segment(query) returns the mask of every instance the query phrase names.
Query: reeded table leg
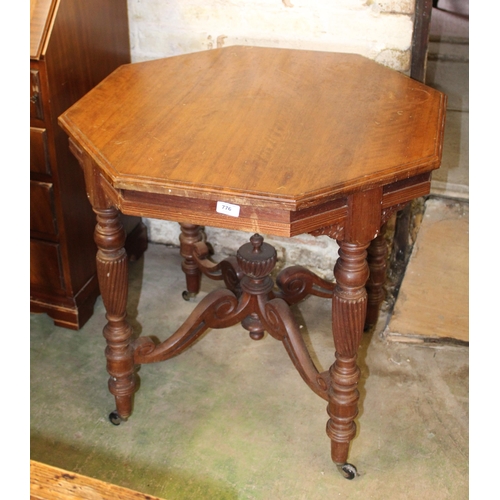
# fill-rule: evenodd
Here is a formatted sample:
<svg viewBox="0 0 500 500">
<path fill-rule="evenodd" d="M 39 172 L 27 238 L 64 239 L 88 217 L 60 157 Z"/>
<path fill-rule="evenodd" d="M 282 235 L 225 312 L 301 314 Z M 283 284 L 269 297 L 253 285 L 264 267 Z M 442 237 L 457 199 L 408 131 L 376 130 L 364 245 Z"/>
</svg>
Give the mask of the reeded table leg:
<svg viewBox="0 0 500 500">
<path fill-rule="evenodd" d="M 118 424 L 120 420 L 126 420 L 132 411 L 132 399 L 136 384 L 134 370 L 133 351 L 131 346 L 132 330 L 126 319 L 126 310 L 128 290 L 128 260 L 124 246 L 126 238 L 126 234 L 120 221 L 118 211 L 114 208 L 99 209 L 94 208 L 97 218 L 97 223 L 95 231 L 95 239 L 98 249 L 96 260 L 98 278 L 103 301 L 106 311 L 107 323 L 103 331 L 107 344 L 106 350 L 107 370 L 110 375 L 109 384 L 109 390 L 115 397 L 116 411 L 109 416 L 112 423 Z"/>
<path fill-rule="evenodd" d="M 357 352 L 362 336 L 367 304 L 367 297 L 365 286 L 369 272 L 366 260 L 366 249 L 369 244 L 361 245 L 343 242 L 339 242 L 339 257 L 334 269 L 336 284 L 334 291 L 332 312 L 333 318 L 333 331 L 336 353 L 336 360 L 330 369 L 331 384 L 328 389 L 328 395 L 329 403 L 327 409 L 330 418 L 327 424 L 327 433 L 331 440 L 331 453 L 332 459 L 346 476 L 351 479 L 356 475 L 356 468 L 346 463 L 350 444 L 355 435 L 356 427 L 354 420 L 358 411 L 357 404 L 359 397 L 357 386 L 359 379 L 360 371 L 356 364 Z"/>
</svg>

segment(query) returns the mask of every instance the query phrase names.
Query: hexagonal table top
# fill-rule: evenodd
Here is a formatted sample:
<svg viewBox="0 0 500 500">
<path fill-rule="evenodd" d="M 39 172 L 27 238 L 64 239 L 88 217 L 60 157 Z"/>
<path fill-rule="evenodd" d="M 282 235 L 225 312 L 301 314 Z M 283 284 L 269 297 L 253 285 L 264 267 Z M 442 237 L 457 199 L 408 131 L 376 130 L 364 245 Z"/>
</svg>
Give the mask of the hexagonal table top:
<svg viewBox="0 0 500 500">
<path fill-rule="evenodd" d="M 342 192 L 385 179 L 393 181 L 438 168 L 440 163 L 446 98 L 444 94 L 359 55 L 311 51 L 235 46 L 122 66 L 69 109 L 60 119 L 61 125 L 93 158 L 115 188 L 225 199 L 229 202 L 241 199 L 242 193 L 266 204 L 279 202 L 297 207 L 309 206 Z"/>
</svg>

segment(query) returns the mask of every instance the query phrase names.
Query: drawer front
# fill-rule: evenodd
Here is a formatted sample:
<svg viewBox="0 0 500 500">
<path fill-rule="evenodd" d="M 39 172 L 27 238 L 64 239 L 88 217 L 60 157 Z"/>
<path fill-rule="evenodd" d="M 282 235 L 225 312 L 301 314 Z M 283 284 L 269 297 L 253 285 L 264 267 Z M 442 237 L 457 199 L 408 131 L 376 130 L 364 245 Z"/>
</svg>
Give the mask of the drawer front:
<svg viewBox="0 0 500 500">
<path fill-rule="evenodd" d="M 30 127 L 30 171 L 42 174 L 51 174 L 48 146 L 47 130 L 46 129 Z"/>
<path fill-rule="evenodd" d="M 63 280 L 59 245 L 54 243 L 50 243 L 32 239 L 30 242 L 30 285 L 36 288 L 51 290 L 63 290 Z"/>
<path fill-rule="evenodd" d="M 57 229 L 54 205 L 54 200 L 53 185 L 49 183 L 30 181 L 30 227 L 31 231 L 35 231 L 40 233 L 44 233 L 51 236 L 55 236 L 57 233 Z"/>
<path fill-rule="evenodd" d="M 39 71 L 34 69 L 30 69 L 30 118 L 44 120 L 42 103 L 41 92 L 40 78 Z"/>
</svg>

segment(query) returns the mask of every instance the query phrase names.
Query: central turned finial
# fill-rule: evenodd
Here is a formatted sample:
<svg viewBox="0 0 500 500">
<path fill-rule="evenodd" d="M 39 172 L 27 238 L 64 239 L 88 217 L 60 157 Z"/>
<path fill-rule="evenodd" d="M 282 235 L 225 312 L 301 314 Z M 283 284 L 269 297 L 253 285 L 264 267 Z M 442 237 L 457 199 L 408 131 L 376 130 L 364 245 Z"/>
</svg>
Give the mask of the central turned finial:
<svg viewBox="0 0 500 500">
<path fill-rule="evenodd" d="M 256 233 L 250 238 L 250 242 L 245 244 L 240 247 L 237 253 L 237 260 L 240 268 L 244 275 L 240 283 L 243 293 L 263 297 L 266 301 L 275 284 L 269 275 L 272 271 L 277 259 L 277 254 L 275 249 L 272 245 L 265 243 L 263 237 Z M 258 340 L 263 339 L 264 333 L 264 327 L 255 309 L 254 311 L 242 320 L 242 327 L 249 331 L 251 339 Z"/>
<path fill-rule="evenodd" d="M 263 241 L 263 237 L 260 235 L 256 233 L 250 239 L 250 243 L 252 244 L 253 248 L 252 253 L 261 253 L 261 248 Z"/>
<path fill-rule="evenodd" d="M 238 263 L 244 274 L 252 278 L 264 278 L 273 270 L 277 256 L 274 247 L 264 242 L 262 236 L 258 234 L 254 234 L 250 239 L 250 242 L 241 246 L 237 253 Z"/>
</svg>

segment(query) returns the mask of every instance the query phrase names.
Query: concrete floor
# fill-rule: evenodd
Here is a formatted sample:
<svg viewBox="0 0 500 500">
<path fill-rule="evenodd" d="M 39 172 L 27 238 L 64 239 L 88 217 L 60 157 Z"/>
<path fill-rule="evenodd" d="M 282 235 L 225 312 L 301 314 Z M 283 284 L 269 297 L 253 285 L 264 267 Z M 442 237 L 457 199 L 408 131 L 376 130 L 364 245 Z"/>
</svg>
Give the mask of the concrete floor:
<svg viewBox="0 0 500 500">
<path fill-rule="evenodd" d="M 360 474 L 354 481 L 343 479 L 332 464 L 326 431 L 326 403 L 312 392 L 301 379 L 280 343 L 267 335 L 255 343 L 241 327 L 209 332 L 186 353 L 169 361 L 140 367 L 140 387 L 135 398 L 134 414 L 127 422 L 115 427 L 106 418 L 115 405 L 107 387 L 102 331 L 105 310 L 99 297 L 92 318 L 79 333 L 55 327 L 48 316 L 31 314 L 31 458 L 39 461 L 166 499 L 220 499 L 311 500 L 327 498 L 365 499 L 469 499 L 469 424 L 469 348 L 451 345 L 415 345 L 386 341 L 384 334 L 391 310 L 385 303 L 376 330 L 365 335 L 359 354 L 361 373 L 358 433 L 351 446 L 350 459 Z M 152 243 L 143 258 L 131 265 L 129 314 L 136 333 L 166 338 L 208 292 L 220 285 L 205 278 L 200 295 L 191 303 L 180 298 L 185 285 L 177 249 Z M 330 305 L 327 300 L 311 297 L 295 308 L 303 333 L 319 368 L 325 369 L 333 362 L 334 348 L 331 333 Z M 440 176 L 435 195 L 457 196 L 465 203 L 468 197 L 468 178 L 452 159 L 447 173 Z M 453 115 L 454 130 L 461 132 L 459 164 L 466 147 L 463 109 Z M 439 75 L 439 68 L 430 69 Z"/>
</svg>

